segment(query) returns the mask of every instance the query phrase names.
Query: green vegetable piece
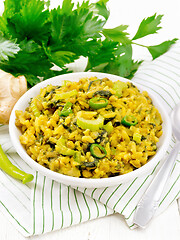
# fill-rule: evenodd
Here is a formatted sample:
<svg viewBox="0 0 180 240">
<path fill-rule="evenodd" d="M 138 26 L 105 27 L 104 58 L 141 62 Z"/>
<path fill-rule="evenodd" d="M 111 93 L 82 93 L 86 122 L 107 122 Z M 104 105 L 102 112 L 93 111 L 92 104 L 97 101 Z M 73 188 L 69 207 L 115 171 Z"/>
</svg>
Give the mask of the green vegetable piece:
<svg viewBox="0 0 180 240">
<path fill-rule="evenodd" d="M 71 97 L 76 96 L 78 92 L 77 91 L 75 88 L 74 90 L 67 92 L 59 94 L 56 94 L 54 97 L 55 100 L 58 100 L 67 99 Z"/>
<path fill-rule="evenodd" d="M 147 48 L 152 56 L 153 58 L 153 60 L 163 54 L 168 51 L 171 46 L 172 45 L 179 39 L 175 38 L 174 39 L 167 41 L 164 42 L 158 45 L 150 46 L 147 47 Z"/>
<path fill-rule="evenodd" d="M 0 168 L 9 175 L 16 179 L 21 180 L 23 184 L 24 184 L 33 180 L 33 178 L 34 178 L 32 174 L 25 173 L 25 172 L 21 170 L 11 163 L 7 156 L 6 155 L 3 151 L 1 145 L 0 146 Z"/>
<path fill-rule="evenodd" d="M 110 73 L 109 69 L 106 68 L 109 68 L 109 61 L 112 63 L 115 59 L 115 54 L 114 50 L 117 46 L 117 42 L 112 41 L 105 38 L 104 40 L 98 41 L 98 51 L 95 51 L 91 53 L 92 54 L 88 56 L 88 62 L 85 71 L 92 70 L 96 72 L 107 72 L 107 69 L 109 73 Z"/>
<path fill-rule="evenodd" d="M 73 113 L 72 108 L 71 110 L 72 103 L 71 102 L 67 102 L 60 113 L 60 111 L 58 111 L 59 116 L 63 116 L 67 117 L 69 114 Z"/>
<path fill-rule="evenodd" d="M 123 90 L 127 89 L 128 86 L 127 83 L 120 81 L 116 81 L 115 83 L 114 81 L 113 88 L 116 92 L 115 94 L 119 99 L 122 95 Z"/>
<path fill-rule="evenodd" d="M 33 112 L 35 117 L 39 117 L 40 116 L 40 112 L 38 108 L 37 107 L 37 106 L 34 101 L 31 102 L 31 106 L 32 112 Z"/>
<path fill-rule="evenodd" d="M 75 151 L 71 149 L 66 147 L 65 143 L 66 141 L 64 137 L 62 135 L 59 140 L 58 140 L 56 145 L 55 147 L 56 149 L 60 154 L 70 156 L 75 154 Z"/>
<path fill-rule="evenodd" d="M 62 67 L 63 67 L 65 62 L 68 63 L 69 63 L 73 62 L 75 57 L 75 53 L 68 51 L 64 51 L 60 50 L 62 51 L 51 52 L 50 48 L 48 48 L 47 47 L 46 52 L 48 56 L 50 60 L 51 59 L 53 63 L 55 63 L 57 66 Z"/>
<path fill-rule="evenodd" d="M 109 134 L 113 131 L 114 127 L 113 129 L 113 125 L 111 121 L 110 121 L 105 125 L 103 127 L 107 132 Z"/>
<path fill-rule="evenodd" d="M 154 15 L 143 20 L 140 25 L 133 39 L 130 38 L 128 31 L 128 25 L 121 25 L 111 29 L 103 29 L 106 23 L 110 13 L 107 4 L 108 0 L 98 0 L 95 4 L 90 1 L 83 1 L 75 6 L 72 0 L 62 0 L 58 7 L 50 10 L 49 6 L 50 0 L 43 1 L 37 0 L 26 1 L 4 0 L 4 11 L 0 19 L 0 46 L 0 69 L 15 75 L 25 75 L 29 88 L 41 81 L 54 76 L 63 74 L 68 72 L 67 64 L 73 62 L 81 56 L 88 57 L 88 63 L 85 71 L 102 72 L 113 74 L 131 79 L 143 61 L 134 61 L 132 55 L 132 45 L 136 44 L 142 47 L 148 47 L 133 41 L 148 35 L 156 33 L 161 27 L 159 26 L 161 21 L 162 15 Z M 161 47 L 155 51 L 161 54 L 169 48 L 163 46 L 163 52 Z M 61 71 L 53 70 L 54 64 L 61 68 Z M 148 49 L 150 53 L 155 50 Z M 120 48 L 124 52 L 119 52 Z M 153 53 L 153 59 L 155 54 Z"/>
<path fill-rule="evenodd" d="M 133 38 L 133 40 L 141 38 L 150 34 L 158 33 L 157 32 L 158 30 L 162 28 L 157 26 L 161 23 L 161 20 L 163 16 L 164 15 L 158 15 L 157 17 L 155 13 L 154 15 L 145 19 L 143 19 L 139 27 L 137 32 Z"/>
<path fill-rule="evenodd" d="M 81 152 L 77 151 L 75 151 L 74 156 L 74 160 L 79 163 L 81 163 Z"/>
<path fill-rule="evenodd" d="M 112 94 L 110 91 L 106 90 L 101 90 L 97 91 L 93 93 L 93 97 L 99 95 L 103 97 L 109 98 Z"/>
<path fill-rule="evenodd" d="M 136 125 L 138 122 L 137 118 L 133 116 L 129 115 L 127 115 L 123 117 L 121 121 L 121 125 L 122 123 L 123 125 L 128 127 Z"/>
<path fill-rule="evenodd" d="M 108 100 L 104 98 L 96 97 L 89 100 L 89 106 L 93 109 L 97 109 L 95 110 L 99 109 L 104 108 L 108 105 Z"/>
<path fill-rule="evenodd" d="M 106 2 L 110 1 L 108 0 L 99 0 L 98 2 L 94 3 L 95 6 L 98 10 L 100 15 L 101 15 L 107 20 L 109 17 L 110 13 L 106 6 Z"/>
<path fill-rule="evenodd" d="M 133 135 L 133 139 L 136 143 L 140 143 L 141 141 L 141 139 L 142 135 L 138 133 L 134 133 Z"/>
<path fill-rule="evenodd" d="M 92 144 L 90 147 L 90 151 L 93 157 L 100 158 L 100 159 L 105 157 L 107 154 L 106 150 L 105 149 L 105 148 L 98 144 Z"/>
<path fill-rule="evenodd" d="M 92 131 L 96 131 L 103 127 L 104 119 L 100 114 L 97 119 L 93 120 L 84 119 L 83 117 L 77 116 L 77 124 L 80 128 L 85 129 L 90 129 Z"/>
<path fill-rule="evenodd" d="M 18 43 L 17 45 L 15 40 L 7 40 L 7 39 L 2 37 L 0 33 L 0 62 L 5 60 L 8 61 L 9 59 L 9 57 L 15 57 L 15 56 L 20 50 L 19 45 Z"/>
<path fill-rule="evenodd" d="M 96 158 L 94 161 L 90 162 L 83 162 L 83 165 L 82 163 L 81 168 L 96 168 L 97 165 L 99 161 L 100 160 Z"/>
<path fill-rule="evenodd" d="M 130 42 L 130 40 L 127 36 L 130 34 L 124 30 L 127 30 L 128 26 L 129 25 L 120 25 L 120 26 L 110 29 L 103 29 L 103 32 L 104 36 L 111 40 L 124 44 L 126 44 Z"/>
<path fill-rule="evenodd" d="M 8 11 L 10 11 L 12 15 L 11 20 L 13 24 L 14 30 L 14 35 L 18 36 L 19 40 L 25 38 L 26 35 L 28 39 L 33 39 L 38 42 L 42 41 L 44 38 L 44 42 L 47 38 L 49 34 L 49 29 L 50 25 L 48 21 L 49 14 L 49 10 L 45 10 L 45 1 L 39 1 L 35 0 L 27 1 L 26 0 L 20 1 L 12 1 L 6 0 L 6 3 L 11 2 L 8 7 L 9 8 Z M 12 9 L 16 11 L 12 14 Z M 14 9 L 13 9 L 13 5 L 14 5 Z"/>
</svg>

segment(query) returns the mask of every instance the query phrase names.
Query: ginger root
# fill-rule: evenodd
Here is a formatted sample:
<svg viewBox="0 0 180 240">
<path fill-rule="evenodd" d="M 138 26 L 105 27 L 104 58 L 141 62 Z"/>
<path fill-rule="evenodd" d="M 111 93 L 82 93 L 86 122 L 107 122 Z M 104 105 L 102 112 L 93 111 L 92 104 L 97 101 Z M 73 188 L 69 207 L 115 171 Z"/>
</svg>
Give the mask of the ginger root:
<svg viewBox="0 0 180 240">
<path fill-rule="evenodd" d="M 8 124 L 10 115 L 12 110 L 12 109 L 17 101 L 27 90 L 27 82 L 25 77 L 24 76 L 20 76 L 16 78 L 12 75 L 8 73 L 1 70 L 0 71 L 0 123 L 3 124 Z"/>
</svg>

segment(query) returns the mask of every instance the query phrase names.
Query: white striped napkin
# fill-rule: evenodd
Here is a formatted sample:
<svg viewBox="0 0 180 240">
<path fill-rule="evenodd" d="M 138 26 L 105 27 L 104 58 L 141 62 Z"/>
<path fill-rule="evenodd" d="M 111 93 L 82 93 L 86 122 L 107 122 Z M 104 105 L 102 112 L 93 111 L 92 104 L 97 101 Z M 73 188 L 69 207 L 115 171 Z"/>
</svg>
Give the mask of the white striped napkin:
<svg viewBox="0 0 180 240">
<path fill-rule="evenodd" d="M 20 168 L 35 175 L 34 182 L 24 185 L 8 176 L 2 171 L 0 171 L 0 209 L 9 219 L 20 232 L 25 236 L 40 234 L 63 228 L 89 220 L 108 215 L 117 212 L 123 215 L 130 228 L 134 228 L 133 220 L 134 212 L 138 202 L 141 197 L 160 167 L 160 163 L 158 163 L 149 175 L 136 178 L 133 181 L 116 186 L 99 189 L 96 188 L 92 189 L 73 189 L 67 186 L 58 183 L 45 177 L 34 171 L 15 153 L 9 138 L 7 126 L 0 126 L 0 143 L 11 161 Z M 151 62 L 144 63 L 138 71 L 132 80 L 147 87 L 160 97 L 167 112 L 170 113 L 175 104 L 180 101 L 180 44 L 178 41 L 166 54 Z M 164 190 L 156 216 L 163 211 L 176 199 L 180 198 L 180 153 Z M 167 153 L 168 155 L 175 142 L 173 136 Z"/>
</svg>

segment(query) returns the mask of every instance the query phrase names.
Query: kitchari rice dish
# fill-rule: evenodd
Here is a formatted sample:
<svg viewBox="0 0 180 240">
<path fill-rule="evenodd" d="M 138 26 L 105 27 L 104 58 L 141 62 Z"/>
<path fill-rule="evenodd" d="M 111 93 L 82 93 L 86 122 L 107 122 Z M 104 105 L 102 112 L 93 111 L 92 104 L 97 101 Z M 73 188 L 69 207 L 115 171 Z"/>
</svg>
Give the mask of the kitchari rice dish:
<svg viewBox="0 0 180 240">
<path fill-rule="evenodd" d="M 63 174 L 75 177 L 92 178 L 105 178 L 125 174 L 139 168 L 148 162 L 151 156 L 155 155 L 157 150 L 157 143 L 162 133 L 162 120 L 159 112 L 153 104 L 151 99 L 146 91 L 141 92 L 130 82 L 125 82 L 119 81 L 113 82 L 107 78 L 99 79 L 95 77 L 81 79 L 77 82 L 64 81 L 62 86 L 55 86 L 49 85 L 40 90 L 39 95 L 32 98 L 28 106 L 24 112 L 16 109 L 16 125 L 21 131 L 20 141 L 31 158 L 43 166 L 53 171 Z"/>
</svg>

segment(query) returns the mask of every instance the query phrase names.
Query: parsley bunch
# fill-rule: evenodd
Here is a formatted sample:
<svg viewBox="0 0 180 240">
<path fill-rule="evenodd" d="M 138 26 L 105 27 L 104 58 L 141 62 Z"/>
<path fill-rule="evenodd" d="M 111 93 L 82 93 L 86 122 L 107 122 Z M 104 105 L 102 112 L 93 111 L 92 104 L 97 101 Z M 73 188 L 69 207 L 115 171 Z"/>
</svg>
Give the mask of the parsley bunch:
<svg viewBox="0 0 180 240">
<path fill-rule="evenodd" d="M 130 79 L 137 70 L 142 61 L 134 61 L 132 58 L 132 45 L 137 44 L 135 40 L 157 32 L 161 27 L 159 26 L 161 21 L 162 15 L 154 15 L 142 21 L 134 37 L 131 40 L 127 31 L 128 25 L 121 25 L 115 28 L 105 30 L 104 26 L 108 19 L 110 13 L 106 5 L 109 0 L 100 0 L 96 3 L 92 3 L 88 0 L 81 4 L 79 3 L 75 6 L 72 0 L 63 0 L 62 6 L 49 10 L 50 1 L 36 0 L 5 0 L 4 5 L 4 11 L 0 19 L 0 68 L 16 76 L 22 74 L 26 76 L 29 87 L 31 87 L 40 81 L 40 78 L 44 79 L 68 72 L 66 65 L 83 56 L 88 58 L 88 63 L 85 71 L 98 71 L 110 73 L 125 77 Z M 154 59 L 166 52 L 177 39 L 173 39 L 154 46 L 142 46 L 147 48 Z M 56 71 L 51 68 L 55 65 L 60 66 L 60 71 Z"/>
</svg>

